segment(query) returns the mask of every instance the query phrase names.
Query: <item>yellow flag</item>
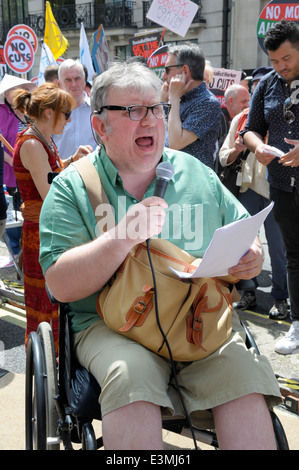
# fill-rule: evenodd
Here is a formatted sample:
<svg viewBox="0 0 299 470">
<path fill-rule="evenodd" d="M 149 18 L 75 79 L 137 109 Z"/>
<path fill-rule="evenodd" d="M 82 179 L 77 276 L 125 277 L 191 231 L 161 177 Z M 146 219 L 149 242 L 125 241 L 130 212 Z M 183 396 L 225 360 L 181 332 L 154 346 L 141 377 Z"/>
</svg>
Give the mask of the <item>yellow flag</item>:
<svg viewBox="0 0 299 470">
<path fill-rule="evenodd" d="M 51 50 L 55 60 L 61 56 L 66 50 L 69 44 L 66 38 L 62 34 L 60 29 L 53 15 L 50 3 L 47 0 L 46 5 L 46 16 L 44 37 L 44 41 L 48 46 Z"/>
</svg>

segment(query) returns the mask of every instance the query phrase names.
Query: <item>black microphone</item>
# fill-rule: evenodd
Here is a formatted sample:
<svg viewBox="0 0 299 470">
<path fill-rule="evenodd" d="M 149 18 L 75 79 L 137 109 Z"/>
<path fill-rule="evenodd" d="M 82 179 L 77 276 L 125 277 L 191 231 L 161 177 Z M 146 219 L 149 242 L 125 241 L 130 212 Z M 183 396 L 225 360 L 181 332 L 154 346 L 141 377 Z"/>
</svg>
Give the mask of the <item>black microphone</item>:
<svg viewBox="0 0 299 470">
<path fill-rule="evenodd" d="M 156 183 L 155 187 L 154 196 L 157 196 L 163 199 L 169 182 L 172 178 L 174 174 L 174 169 L 173 165 L 169 162 L 162 162 L 157 166 L 156 171 Z"/>
</svg>

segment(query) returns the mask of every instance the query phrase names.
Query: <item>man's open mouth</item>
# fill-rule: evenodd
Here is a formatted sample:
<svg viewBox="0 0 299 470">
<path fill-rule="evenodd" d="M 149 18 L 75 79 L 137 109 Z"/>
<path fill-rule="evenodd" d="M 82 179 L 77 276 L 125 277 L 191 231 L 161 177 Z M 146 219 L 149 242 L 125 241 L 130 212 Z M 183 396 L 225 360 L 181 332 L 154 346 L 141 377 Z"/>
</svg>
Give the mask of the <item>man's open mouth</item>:
<svg viewBox="0 0 299 470">
<path fill-rule="evenodd" d="M 136 144 L 140 147 L 147 148 L 152 146 L 154 141 L 153 137 L 151 136 L 147 136 L 145 137 L 141 137 L 136 139 Z"/>
</svg>

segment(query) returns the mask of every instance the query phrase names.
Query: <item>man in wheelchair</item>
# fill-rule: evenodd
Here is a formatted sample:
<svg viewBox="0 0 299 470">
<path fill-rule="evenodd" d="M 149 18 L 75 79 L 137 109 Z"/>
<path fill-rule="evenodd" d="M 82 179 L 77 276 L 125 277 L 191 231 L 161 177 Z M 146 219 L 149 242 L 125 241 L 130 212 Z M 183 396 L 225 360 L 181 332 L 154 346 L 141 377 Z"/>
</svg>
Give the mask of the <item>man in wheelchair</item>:
<svg viewBox="0 0 299 470">
<path fill-rule="evenodd" d="M 139 343 L 111 329 L 99 315 L 97 307 L 99 293 L 113 285 L 114 275 L 131 250 L 139 244 L 162 233 L 169 208 L 176 207 L 181 218 L 180 237 L 174 223 L 167 226 L 167 239 L 196 258 L 202 257 L 216 229 L 248 215 L 242 205 L 222 186 L 214 172 L 190 155 L 164 147 L 165 131 L 165 115 L 170 105 L 160 103 L 161 82 L 154 72 L 143 65 L 136 63 L 116 63 L 96 79 L 92 88 L 92 126 L 102 145 L 85 159 L 90 159 L 100 178 L 102 187 L 113 209 L 116 225 L 109 225 L 108 217 L 106 231 L 97 221 L 85 184 L 75 166 L 71 165 L 56 178 L 44 203 L 40 219 L 41 252 L 40 260 L 49 289 L 57 300 L 69 304 L 72 321 L 74 348 L 79 362 L 94 375 L 101 388 L 100 401 L 105 449 L 163 449 L 161 413 L 182 415 L 182 405 L 177 392 L 178 384 L 187 410 L 193 420 L 209 427 L 214 423 L 221 449 L 276 449 L 276 444 L 268 408 L 280 403 L 281 397 L 275 376 L 267 359 L 246 348 L 242 335 L 242 329 L 236 313 L 232 312 L 232 328 L 223 344 L 201 360 L 175 361 L 177 384 L 173 376 L 171 362 L 168 358 L 151 351 Z M 247 253 L 229 270 L 229 274 L 239 279 L 250 279 L 261 272 L 263 260 L 261 244 L 257 238 Z M 174 168 L 174 175 L 168 185 L 164 199 L 154 196 L 157 165 L 161 162 L 171 162 Z M 196 224 L 194 239 L 190 244 L 190 224 Z M 191 218 L 186 227 L 185 211 L 190 211 Z M 171 292 L 162 292 L 165 298 L 173 296 Z M 199 225 L 195 218 L 202 214 Z M 100 190 L 95 183 L 92 189 Z M 206 86 L 199 81 L 198 86 Z"/>
</svg>

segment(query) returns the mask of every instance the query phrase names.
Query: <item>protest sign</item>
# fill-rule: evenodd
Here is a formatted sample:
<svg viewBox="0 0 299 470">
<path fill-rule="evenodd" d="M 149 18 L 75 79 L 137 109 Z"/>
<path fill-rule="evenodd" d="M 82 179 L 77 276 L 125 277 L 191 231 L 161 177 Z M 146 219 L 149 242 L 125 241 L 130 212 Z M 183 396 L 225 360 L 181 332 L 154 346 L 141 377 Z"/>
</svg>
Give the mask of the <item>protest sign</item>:
<svg viewBox="0 0 299 470">
<path fill-rule="evenodd" d="M 299 25 L 299 3 L 295 1 L 277 0 L 271 0 L 265 7 L 262 11 L 259 17 L 257 25 L 257 36 L 259 44 L 262 49 L 266 54 L 267 52 L 264 46 L 264 39 L 267 32 L 269 28 L 275 24 L 283 19 L 289 21 L 293 21 Z"/>
<path fill-rule="evenodd" d="M 213 77 L 212 81 L 209 85 L 210 90 L 218 99 L 222 108 L 225 108 L 226 106 L 224 95 L 225 90 L 231 85 L 240 83 L 241 77 L 242 72 L 228 69 L 223 69 L 213 68 Z"/>
<path fill-rule="evenodd" d="M 36 53 L 38 46 L 38 40 L 36 35 L 33 29 L 26 25 L 22 24 L 18 24 L 10 29 L 7 35 L 7 38 L 14 35 L 22 36 L 30 42 L 33 48 L 34 52 L 35 53 Z"/>
<path fill-rule="evenodd" d="M 109 50 L 103 27 L 104 26 L 100 25 L 91 38 L 89 42 L 90 52 L 91 50 L 91 56 L 93 60 L 93 64 L 95 68 L 95 70 L 98 75 L 105 71 L 109 68 L 110 57 Z"/>
<path fill-rule="evenodd" d="M 139 34 L 131 38 L 129 38 L 129 42 L 131 50 L 131 56 L 141 56 L 147 59 L 151 56 L 154 51 L 159 47 L 161 38 L 161 33 L 157 31 L 149 32 Z"/>
<path fill-rule="evenodd" d="M 7 64 L 11 70 L 20 74 L 29 72 L 28 71 L 32 68 L 34 60 L 34 50 L 30 42 L 23 36 L 14 35 L 7 38 L 4 47 L 4 56 Z"/>
<path fill-rule="evenodd" d="M 0 81 L 2 80 L 4 76 L 7 72 L 7 67 L 4 55 L 4 46 L 0 46 Z"/>
<path fill-rule="evenodd" d="M 165 45 L 157 49 L 150 57 L 147 62 L 148 66 L 155 71 L 160 78 L 162 78 L 163 73 L 168 55 L 168 47 L 169 46 Z"/>
<path fill-rule="evenodd" d="M 171 31 L 183 37 L 185 36 L 198 10 L 198 5 L 189 0 L 153 0 L 146 16 L 147 18 L 156 23 L 165 27 Z"/>
</svg>

